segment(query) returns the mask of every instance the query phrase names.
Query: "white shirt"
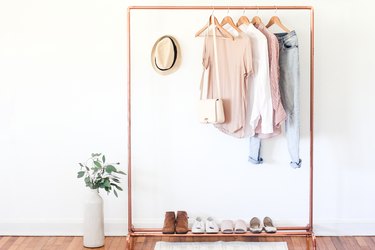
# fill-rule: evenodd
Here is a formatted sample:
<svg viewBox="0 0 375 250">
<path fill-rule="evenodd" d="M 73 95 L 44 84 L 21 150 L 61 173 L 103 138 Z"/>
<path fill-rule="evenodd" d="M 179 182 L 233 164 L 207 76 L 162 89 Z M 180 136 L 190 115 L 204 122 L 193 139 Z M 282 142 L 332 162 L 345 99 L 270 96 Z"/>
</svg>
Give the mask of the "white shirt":
<svg viewBox="0 0 375 250">
<path fill-rule="evenodd" d="M 253 62 L 253 74 L 249 76 L 248 80 L 249 82 L 249 98 L 248 105 L 249 115 L 250 135 L 255 136 L 255 130 L 259 121 L 261 120 L 261 134 L 273 133 L 273 111 L 271 95 L 269 72 L 269 63 L 267 39 L 264 34 L 257 29 L 251 24 L 248 25 L 244 24 L 239 27 L 243 32 L 249 36 L 251 43 Z"/>
</svg>

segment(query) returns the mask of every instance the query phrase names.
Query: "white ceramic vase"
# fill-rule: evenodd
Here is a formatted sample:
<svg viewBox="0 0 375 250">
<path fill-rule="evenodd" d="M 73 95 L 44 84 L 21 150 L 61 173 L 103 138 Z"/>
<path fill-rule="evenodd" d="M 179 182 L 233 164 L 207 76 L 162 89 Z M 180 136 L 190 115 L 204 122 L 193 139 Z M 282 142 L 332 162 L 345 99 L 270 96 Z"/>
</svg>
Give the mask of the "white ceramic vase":
<svg viewBox="0 0 375 250">
<path fill-rule="evenodd" d="M 103 202 L 102 198 L 99 194 L 97 189 L 89 189 L 85 203 L 84 210 L 84 233 L 83 242 L 84 246 L 92 248 L 96 247 L 100 247 L 104 245 L 104 229 L 103 206 Z"/>
</svg>

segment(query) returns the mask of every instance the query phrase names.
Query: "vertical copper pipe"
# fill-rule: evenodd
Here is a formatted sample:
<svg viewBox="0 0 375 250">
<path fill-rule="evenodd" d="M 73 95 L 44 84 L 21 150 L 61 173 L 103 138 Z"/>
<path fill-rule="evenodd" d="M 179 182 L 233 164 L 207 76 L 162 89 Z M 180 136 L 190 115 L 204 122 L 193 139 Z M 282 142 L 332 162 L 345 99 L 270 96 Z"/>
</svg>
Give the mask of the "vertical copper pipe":
<svg viewBox="0 0 375 250">
<path fill-rule="evenodd" d="M 132 178 L 131 145 L 131 49 L 130 51 L 131 45 L 131 23 L 130 25 L 131 15 L 130 8 L 128 8 L 127 13 L 127 33 L 128 31 L 127 38 L 127 48 L 128 58 L 127 62 L 128 64 L 127 71 L 128 75 L 127 82 L 128 80 L 127 89 L 128 93 L 127 94 L 128 116 L 127 118 L 128 120 L 128 174 L 128 228 L 128 232 L 131 233 L 132 231 Z"/>
<path fill-rule="evenodd" d="M 309 209 L 309 218 L 310 232 L 313 232 L 313 204 L 314 198 L 313 200 L 314 190 L 314 175 L 313 177 L 314 171 L 313 172 L 314 162 L 314 10 L 311 6 L 310 17 L 310 28 L 311 26 L 310 35 L 310 186 Z"/>
</svg>

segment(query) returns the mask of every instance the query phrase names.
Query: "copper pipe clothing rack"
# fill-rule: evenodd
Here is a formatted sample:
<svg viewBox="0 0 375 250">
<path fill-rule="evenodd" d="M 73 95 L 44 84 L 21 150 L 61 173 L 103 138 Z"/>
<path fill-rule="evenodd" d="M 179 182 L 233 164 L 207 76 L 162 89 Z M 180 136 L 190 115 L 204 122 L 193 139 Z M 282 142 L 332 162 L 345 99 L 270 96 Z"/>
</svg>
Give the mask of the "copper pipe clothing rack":
<svg viewBox="0 0 375 250">
<path fill-rule="evenodd" d="M 311 239 L 313 249 L 316 249 L 316 240 L 313 229 L 313 189 L 314 181 L 313 176 L 314 150 L 314 8 L 311 6 L 130 6 L 127 11 L 128 31 L 127 36 L 128 56 L 127 60 L 128 86 L 127 90 L 128 92 L 127 98 L 128 112 L 128 225 L 127 248 L 129 250 L 133 248 L 132 240 L 134 237 L 145 236 L 156 236 L 161 237 L 163 236 L 174 237 L 258 237 L 299 236 L 306 236 L 306 240 Z M 310 12 L 310 104 L 309 115 L 310 121 L 309 125 L 310 129 L 310 148 L 309 153 L 310 157 L 309 186 L 309 222 L 307 226 L 285 227 L 278 227 L 277 233 L 271 234 L 264 233 L 256 234 L 249 232 L 242 234 L 193 234 L 189 232 L 186 234 L 170 234 L 166 235 L 162 234 L 161 229 L 143 228 L 136 228 L 133 226 L 132 211 L 132 188 L 131 133 L 131 46 L 131 10 L 142 10 L 147 10 L 309 10 Z"/>
</svg>

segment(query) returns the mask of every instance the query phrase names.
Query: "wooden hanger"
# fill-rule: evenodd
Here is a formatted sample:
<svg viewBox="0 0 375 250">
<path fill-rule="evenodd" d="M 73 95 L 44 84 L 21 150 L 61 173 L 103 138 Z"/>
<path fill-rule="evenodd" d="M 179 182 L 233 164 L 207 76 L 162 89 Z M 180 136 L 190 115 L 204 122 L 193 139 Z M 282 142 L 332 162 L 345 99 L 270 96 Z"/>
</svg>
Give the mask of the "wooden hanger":
<svg viewBox="0 0 375 250">
<path fill-rule="evenodd" d="M 252 19 L 251 23 L 255 25 L 263 24 L 259 16 L 254 16 Z"/>
<path fill-rule="evenodd" d="M 227 17 L 224 17 L 220 25 L 223 26 L 226 24 L 228 24 L 238 32 L 242 32 L 234 23 L 232 18 L 229 16 L 225 16 Z"/>
<path fill-rule="evenodd" d="M 250 23 L 249 19 L 245 16 L 244 15 L 240 17 L 237 22 L 237 27 L 241 26 L 242 24 L 249 25 Z"/>
<path fill-rule="evenodd" d="M 277 25 L 286 32 L 288 32 L 289 34 L 290 31 L 287 27 L 282 24 L 278 16 L 272 16 L 268 23 L 267 23 L 266 27 L 268 28 L 275 24 Z"/>
<path fill-rule="evenodd" d="M 234 39 L 234 37 L 226 30 L 220 25 L 216 17 L 215 17 L 211 15 L 209 19 L 209 22 L 195 34 L 195 37 L 199 36 L 202 32 L 209 28 L 209 26 L 213 23 L 219 31 L 224 37 Z"/>
</svg>

